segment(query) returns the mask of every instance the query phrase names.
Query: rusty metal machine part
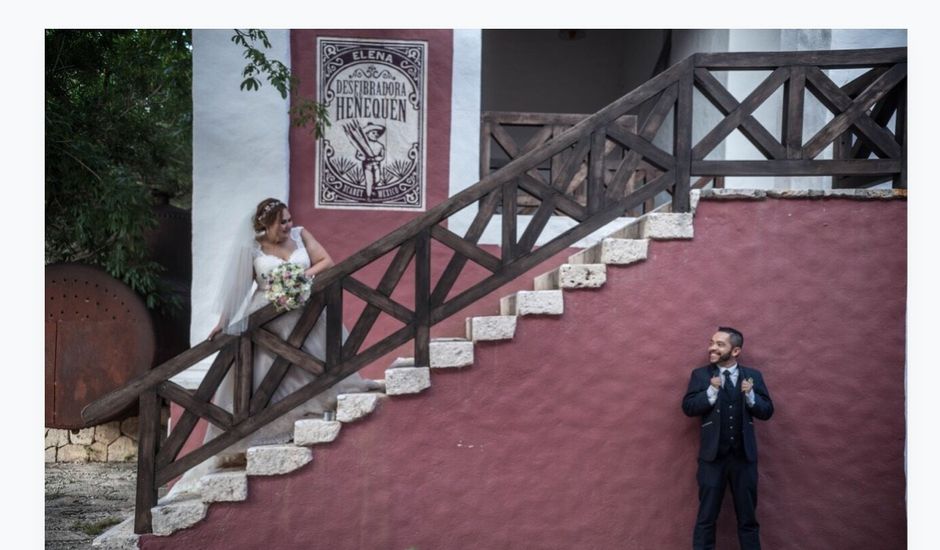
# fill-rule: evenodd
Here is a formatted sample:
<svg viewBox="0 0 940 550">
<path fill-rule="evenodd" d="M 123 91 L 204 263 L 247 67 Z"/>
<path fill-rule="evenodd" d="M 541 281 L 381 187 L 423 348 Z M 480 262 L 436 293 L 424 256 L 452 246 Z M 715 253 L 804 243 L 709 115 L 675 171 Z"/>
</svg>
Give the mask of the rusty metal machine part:
<svg viewBox="0 0 940 550">
<path fill-rule="evenodd" d="M 125 284 L 98 268 L 80 264 L 52 264 L 45 268 L 45 339 L 46 343 L 45 414 L 45 427 L 76 429 L 85 427 L 80 414 L 83 407 L 99 397 L 120 387 L 151 368 L 155 351 L 155 335 L 150 313 L 139 296 Z M 134 413 L 134 406 L 116 415 L 114 419 L 122 418 Z"/>
</svg>

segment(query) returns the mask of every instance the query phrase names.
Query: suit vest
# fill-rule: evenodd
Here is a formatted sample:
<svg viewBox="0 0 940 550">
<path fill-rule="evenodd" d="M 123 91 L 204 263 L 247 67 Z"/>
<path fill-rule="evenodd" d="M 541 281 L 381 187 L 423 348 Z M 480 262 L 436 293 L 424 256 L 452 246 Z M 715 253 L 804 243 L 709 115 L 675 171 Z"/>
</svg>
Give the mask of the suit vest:
<svg viewBox="0 0 940 550">
<path fill-rule="evenodd" d="M 732 453 L 739 455 L 743 455 L 743 421 L 744 395 L 737 389 L 730 393 L 722 388 L 719 392 L 718 403 L 720 414 L 720 423 L 718 456 L 725 456 Z M 741 375 L 739 370 L 739 379 Z"/>
</svg>

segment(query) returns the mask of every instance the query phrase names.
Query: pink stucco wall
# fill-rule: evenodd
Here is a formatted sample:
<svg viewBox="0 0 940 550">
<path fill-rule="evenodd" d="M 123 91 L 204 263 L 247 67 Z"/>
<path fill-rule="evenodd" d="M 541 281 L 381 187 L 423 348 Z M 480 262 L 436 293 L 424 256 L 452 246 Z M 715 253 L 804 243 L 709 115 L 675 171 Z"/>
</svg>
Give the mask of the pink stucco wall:
<svg viewBox="0 0 940 550">
<path fill-rule="evenodd" d="M 760 455 L 760 518 L 766 549 L 906 549 L 905 521 L 904 430 L 906 203 L 827 199 L 702 203 L 697 214 L 694 241 L 654 242 L 646 263 L 608 269 L 608 284 L 599 290 L 567 292 L 564 316 L 521 319 L 513 342 L 478 344 L 473 368 L 434 373 L 432 388 L 417 396 L 392 399 L 368 419 L 345 427 L 336 442 L 314 449 L 314 463 L 286 476 L 250 478 L 248 502 L 212 505 L 207 520 L 167 538 L 142 537 L 141 548 L 418 549 L 679 549 L 689 547 L 696 504 L 695 462 L 698 422 L 683 416 L 679 406 L 691 368 L 704 363 L 706 342 L 717 324 L 731 324 L 746 333 L 742 363 L 762 370 L 777 408 L 774 418 L 757 426 Z M 719 546 L 734 548 L 733 511 L 728 498 L 720 521 Z"/>
</svg>

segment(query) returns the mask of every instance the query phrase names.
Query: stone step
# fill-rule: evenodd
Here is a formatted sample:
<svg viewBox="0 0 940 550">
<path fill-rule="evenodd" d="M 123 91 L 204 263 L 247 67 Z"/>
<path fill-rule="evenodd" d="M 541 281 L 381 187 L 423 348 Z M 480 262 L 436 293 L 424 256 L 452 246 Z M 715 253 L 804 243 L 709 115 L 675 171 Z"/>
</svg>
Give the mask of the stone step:
<svg viewBox="0 0 940 550">
<path fill-rule="evenodd" d="M 276 475 L 289 473 L 309 463 L 313 458 L 311 448 L 290 444 L 288 445 L 267 445 L 248 448 L 246 453 L 247 459 L 246 474 L 251 475 Z"/>
<path fill-rule="evenodd" d="M 473 342 L 468 339 L 460 338 L 436 338 L 431 340 L 429 347 L 430 359 L 430 368 L 453 368 L 469 366 L 473 365 Z M 414 357 L 399 357 L 393 361 L 386 373 L 394 369 L 417 367 Z"/>
<path fill-rule="evenodd" d="M 294 444 L 305 446 L 333 442 L 339 434 L 342 424 L 339 420 L 308 419 L 302 419 L 295 422 L 294 427 Z"/>
<path fill-rule="evenodd" d="M 519 291 L 500 300 L 500 309 L 501 315 L 561 315 L 564 311 L 564 302 L 562 290 L 538 290 L 536 291 Z"/>
<path fill-rule="evenodd" d="M 134 518 L 133 515 L 122 522 L 110 528 L 94 539 L 91 546 L 95 549 L 104 550 L 138 550 L 138 541 L 140 536 L 133 532 Z"/>
<path fill-rule="evenodd" d="M 608 265 L 627 265 L 647 259 L 649 239 L 634 239 L 607 237 L 597 244 L 571 256 L 568 261 L 572 264 L 589 265 L 599 264 Z"/>
<path fill-rule="evenodd" d="M 694 238 L 693 213 L 667 213 L 657 212 L 647 214 L 640 218 L 640 237 L 657 240 L 690 239 Z"/>
<path fill-rule="evenodd" d="M 513 339 L 518 318 L 514 315 L 500 315 L 498 316 L 492 316 L 470 317 L 466 319 L 466 335 L 467 339 L 474 342 L 479 341 L 493 341 Z"/>
<path fill-rule="evenodd" d="M 198 497 L 184 500 L 177 500 L 151 508 L 152 522 L 152 531 L 154 535 L 163 536 L 169 535 L 176 531 L 192 526 L 205 518 L 208 508 L 208 504 Z"/>
<path fill-rule="evenodd" d="M 534 290 L 540 290 L 598 288 L 606 284 L 606 265 L 602 263 L 586 263 L 582 264 L 564 264 L 553 270 L 534 278 Z"/>
<path fill-rule="evenodd" d="M 464 338 L 437 338 L 430 341 L 430 368 L 458 368 L 472 365 L 474 361 L 474 347 L 472 341 Z"/>
<path fill-rule="evenodd" d="M 352 422 L 358 420 L 367 416 L 376 410 L 383 399 L 387 398 L 386 394 L 374 393 L 351 393 L 337 395 L 337 413 L 336 420 L 343 422 Z"/>
<path fill-rule="evenodd" d="M 203 502 L 225 502 L 242 501 L 246 499 L 248 491 L 247 472 L 243 469 L 233 469 L 228 471 L 224 470 L 205 475 L 199 480 L 198 487 Z"/>
<path fill-rule="evenodd" d="M 388 395 L 399 395 L 419 393 L 425 389 L 429 388 L 431 384 L 429 367 L 397 367 L 386 369 L 385 374 L 386 387 L 384 392 Z"/>
</svg>

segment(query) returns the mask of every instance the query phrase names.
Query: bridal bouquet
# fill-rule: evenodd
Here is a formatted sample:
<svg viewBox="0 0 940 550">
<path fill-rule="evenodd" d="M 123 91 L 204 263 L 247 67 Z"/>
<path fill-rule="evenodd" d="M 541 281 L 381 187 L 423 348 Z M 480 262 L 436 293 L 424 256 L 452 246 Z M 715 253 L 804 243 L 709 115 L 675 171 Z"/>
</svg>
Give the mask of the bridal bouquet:
<svg viewBox="0 0 940 550">
<path fill-rule="evenodd" d="M 267 274 L 265 278 L 269 284 L 265 292 L 265 296 L 275 307 L 280 312 L 296 309 L 305 303 L 309 297 L 312 284 L 311 280 L 304 276 L 304 270 L 300 265 L 292 263 L 283 263 Z"/>
</svg>

